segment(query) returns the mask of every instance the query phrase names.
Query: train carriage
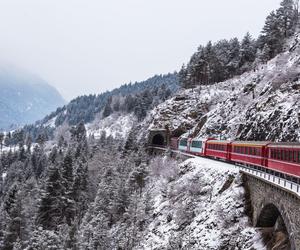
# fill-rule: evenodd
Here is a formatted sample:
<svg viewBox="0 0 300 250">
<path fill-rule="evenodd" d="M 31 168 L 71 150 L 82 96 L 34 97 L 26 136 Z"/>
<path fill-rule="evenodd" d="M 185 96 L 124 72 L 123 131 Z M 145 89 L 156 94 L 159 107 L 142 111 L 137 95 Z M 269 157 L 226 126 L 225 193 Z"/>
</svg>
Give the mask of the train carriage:
<svg viewBox="0 0 300 250">
<path fill-rule="evenodd" d="M 207 140 L 205 151 L 205 156 L 207 156 L 224 159 L 226 160 L 230 160 L 231 144 L 231 142 L 230 141 L 220 140 L 209 140 L 208 142 Z"/>
<path fill-rule="evenodd" d="M 300 173 L 300 144 L 298 143 L 273 143 L 269 144 L 267 149 L 268 159 L 267 167 L 272 170 L 286 174 L 298 177 L 299 179 Z"/>
<path fill-rule="evenodd" d="M 205 152 L 205 144 L 207 141 L 207 139 L 197 138 L 195 138 L 191 140 L 189 146 L 189 152 L 190 152 L 195 155 L 203 156 Z"/>
<path fill-rule="evenodd" d="M 292 177 L 297 177 L 297 181 L 299 181 L 300 173 L 300 143 L 280 143 L 252 141 L 236 141 L 216 140 L 211 138 L 207 139 L 199 138 L 189 138 L 184 136 L 179 138 L 171 138 L 171 141 L 170 145 L 172 149 L 195 155 L 211 157 L 224 160 L 265 169 L 267 171 L 272 171 Z"/>
<path fill-rule="evenodd" d="M 188 152 L 189 150 L 189 141 L 190 139 L 186 137 L 180 137 L 179 140 L 178 145 L 178 149 L 179 151 Z"/>
<path fill-rule="evenodd" d="M 268 146 L 269 142 L 267 142 L 245 141 L 233 141 L 232 144 L 231 160 L 235 162 L 262 167 L 267 165 L 267 144 Z"/>
</svg>

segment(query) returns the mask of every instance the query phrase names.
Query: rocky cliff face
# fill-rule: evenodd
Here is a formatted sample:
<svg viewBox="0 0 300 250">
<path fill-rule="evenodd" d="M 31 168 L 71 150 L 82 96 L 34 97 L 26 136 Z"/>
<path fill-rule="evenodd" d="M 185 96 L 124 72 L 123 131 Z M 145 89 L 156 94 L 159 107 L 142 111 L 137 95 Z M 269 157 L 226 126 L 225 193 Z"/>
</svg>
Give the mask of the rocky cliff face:
<svg viewBox="0 0 300 250">
<path fill-rule="evenodd" d="M 169 127 L 175 136 L 179 135 L 185 132 L 195 136 L 204 137 L 210 136 L 225 139 L 254 140 L 298 141 L 300 137 L 300 129 L 299 125 L 300 113 L 300 47 L 293 39 L 289 45 L 291 49 L 284 53 L 280 54 L 266 64 L 258 65 L 256 69 L 252 71 L 224 82 L 208 86 L 202 86 L 194 89 L 184 90 L 180 92 L 177 96 L 157 107 L 148 118 L 147 122 L 150 122 L 150 127 Z"/>
</svg>

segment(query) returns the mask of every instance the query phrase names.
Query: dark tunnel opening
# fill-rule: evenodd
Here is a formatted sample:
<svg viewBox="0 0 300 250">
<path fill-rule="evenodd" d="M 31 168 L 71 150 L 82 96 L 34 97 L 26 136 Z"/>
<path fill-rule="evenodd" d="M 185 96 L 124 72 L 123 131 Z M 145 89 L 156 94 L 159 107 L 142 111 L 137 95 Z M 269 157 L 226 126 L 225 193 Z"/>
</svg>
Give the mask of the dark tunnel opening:
<svg viewBox="0 0 300 250">
<path fill-rule="evenodd" d="M 158 134 L 154 136 L 152 140 L 152 145 L 165 146 L 165 142 L 164 137 L 160 134 Z"/>
<path fill-rule="evenodd" d="M 291 243 L 289 235 L 286 227 L 285 222 L 282 217 L 280 212 L 276 206 L 272 204 L 269 204 L 264 207 L 259 216 L 256 226 L 261 229 L 262 237 L 267 249 L 280 249 L 291 250 Z"/>
</svg>

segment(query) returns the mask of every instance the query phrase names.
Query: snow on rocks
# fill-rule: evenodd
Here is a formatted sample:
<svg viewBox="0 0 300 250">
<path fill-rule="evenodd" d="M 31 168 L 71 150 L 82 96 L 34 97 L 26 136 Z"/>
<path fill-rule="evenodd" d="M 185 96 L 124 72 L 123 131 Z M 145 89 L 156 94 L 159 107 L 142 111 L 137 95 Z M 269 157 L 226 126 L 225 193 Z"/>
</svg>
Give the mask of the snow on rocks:
<svg viewBox="0 0 300 250">
<path fill-rule="evenodd" d="M 153 219 L 148 225 L 142 238 L 140 245 L 137 249 L 203 249 L 207 250 L 228 249 L 264 249 L 261 241 L 259 232 L 252 228 L 248 218 L 245 214 L 244 207 L 245 200 L 241 177 L 238 171 L 234 166 L 224 163 L 202 158 L 194 158 L 186 161 L 178 166 L 178 176 L 167 181 L 166 178 L 157 177 L 150 187 L 150 191 L 152 195 L 153 207 Z M 164 165 L 163 160 L 159 161 Z"/>
</svg>

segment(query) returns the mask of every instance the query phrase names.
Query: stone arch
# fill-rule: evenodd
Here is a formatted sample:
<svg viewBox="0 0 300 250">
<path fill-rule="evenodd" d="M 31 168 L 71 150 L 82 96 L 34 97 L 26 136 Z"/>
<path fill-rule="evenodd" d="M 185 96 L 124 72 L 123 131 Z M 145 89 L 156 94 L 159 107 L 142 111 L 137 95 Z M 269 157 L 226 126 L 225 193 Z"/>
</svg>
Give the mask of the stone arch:
<svg viewBox="0 0 300 250">
<path fill-rule="evenodd" d="M 278 218 L 281 216 L 279 209 L 274 205 L 275 204 L 270 203 L 265 206 L 264 206 L 259 215 L 256 225 L 258 227 L 274 227 Z"/>
<path fill-rule="evenodd" d="M 152 138 L 151 144 L 154 145 L 161 146 L 165 146 L 165 138 L 162 134 L 158 133 L 159 134 L 155 134 Z"/>
<path fill-rule="evenodd" d="M 291 247 L 291 249 L 296 249 L 295 247 L 295 243 L 294 234 L 293 236 L 289 218 L 287 218 L 284 207 L 278 206 L 272 203 L 266 203 L 262 208 L 258 214 L 258 215 L 256 223 L 256 227 L 263 228 L 274 228 L 274 230 L 281 230 L 286 232 L 288 237 L 289 243 Z"/>
</svg>

